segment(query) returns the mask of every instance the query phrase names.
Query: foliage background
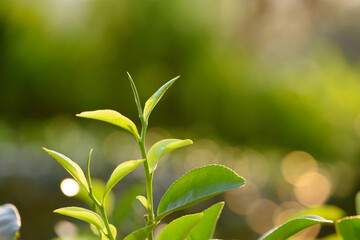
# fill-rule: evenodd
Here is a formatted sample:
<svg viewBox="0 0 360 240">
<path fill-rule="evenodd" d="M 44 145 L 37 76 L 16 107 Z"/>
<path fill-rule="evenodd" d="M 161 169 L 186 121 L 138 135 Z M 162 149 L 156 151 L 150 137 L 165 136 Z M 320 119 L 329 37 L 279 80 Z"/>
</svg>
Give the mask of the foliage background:
<svg viewBox="0 0 360 240">
<path fill-rule="evenodd" d="M 148 146 L 163 137 L 190 138 L 196 142 L 192 147 L 180 150 L 169 156 L 167 164 L 160 165 L 155 179 L 156 203 L 171 182 L 191 168 L 208 163 L 221 163 L 233 168 L 248 180 L 248 187 L 222 196 L 216 200 L 226 199 L 226 205 L 216 233 L 219 238 L 255 239 L 287 215 L 303 207 L 321 204 L 337 204 L 350 215 L 354 213 L 353 197 L 359 188 L 360 86 L 359 78 L 360 32 L 358 17 L 360 6 L 357 0 L 335 1 L 228 0 L 210 1 L 177 0 L 173 1 L 147 0 L 136 2 L 128 0 L 63 0 L 45 1 L 3 0 L 0 7 L 0 203 L 11 202 L 18 206 L 23 220 L 22 239 L 50 239 L 60 235 L 55 226 L 63 217 L 51 213 L 54 208 L 78 204 L 78 200 L 64 196 L 59 189 L 59 183 L 69 175 L 40 148 L 44 146 L 62 152 L 81 164 L 85 163 L 89 148 L 94 147 L 93 172 L 96 177 L 106 180 L 116 164 L 140 156 L 131 136 L 111 126 L 75 118 L 75 114 L 87 110 L 114 108 L 138 123 L 136 109 L 126 74 L 129 70 L 137 84 L 143 102 L 163 83 L 180 74 L 181 77 L 165 96 L 151 116 Z M 144 191 L 142 168 L 133 176 L 128 178 L 117 188 L 120 204 L 113 218 L 124 227 L 120 231 L 125 234 L 142 225 L 142 209 L 134 197 Z M 189 211 L 199 211 L 210 205 L 210 201 Z M 79 224 L 79 235 L 86 233 L 86 225 Z M 127 201 L 133 208 L 125 207 Z"/>
</svg>

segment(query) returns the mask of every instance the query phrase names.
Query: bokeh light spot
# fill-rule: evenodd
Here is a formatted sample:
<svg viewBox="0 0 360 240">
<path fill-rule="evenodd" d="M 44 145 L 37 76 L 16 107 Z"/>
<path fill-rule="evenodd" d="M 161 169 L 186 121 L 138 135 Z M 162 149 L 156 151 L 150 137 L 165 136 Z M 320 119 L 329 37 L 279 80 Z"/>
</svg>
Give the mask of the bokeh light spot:
<svg viewBox="0 0 360 240">
<path fill-rule="evenodd" d="M 317 161 L 309 154 L 305 152 L 301 151 L 294 151 L 285 156 L 281 163 L 281 168 L 282 174 L 287 182 L 288 182 L 294 185 L 297 181 L 300 176 L 309 171 L 316 171 L 318 166 Z"/>
<path fill-rule="evenodd" d="M 66 221 L 60 221 L 56 223 L 54 227 L 54 230 L 58 237 L 63 238 L 67 238 L 65 239 L 76 237 L 76 236 L 78 233 L 78 229 L 76 225 L 70 222 Z"/>
<path fill-rule="evenodd" d="M 274 211 L 277 206 L 273 201 L 266 199 L 259 199 L 255 201 L 254 201 L 249 207 L 246 213 L 246 221 L 251 229 L 256 232 L 260 234 L 264 234 L 265 233 L 269 230 L 274 227 L 272 220 L 273 218 Z"/>
<path fill-rule="evenodd" d="M 63 193 L 65 195 L 69 197 L 75 196 L 79 191 L 79 185 L 74 179 L 70 178 L 67 178 L 63 180 L 60 185 L 61 190 Z"/>
<path fill-rule="evenodd" d="M 326 202 L 330 195 L 332 188 L 331 184 L 327 177 L 317 172 L 308 172 L 300 176 L 298 180 L 295 184 L 294 192 L 297 199 L 300 203 L 306 206 L 316 205 L 320 205 Z"/>
</svg>

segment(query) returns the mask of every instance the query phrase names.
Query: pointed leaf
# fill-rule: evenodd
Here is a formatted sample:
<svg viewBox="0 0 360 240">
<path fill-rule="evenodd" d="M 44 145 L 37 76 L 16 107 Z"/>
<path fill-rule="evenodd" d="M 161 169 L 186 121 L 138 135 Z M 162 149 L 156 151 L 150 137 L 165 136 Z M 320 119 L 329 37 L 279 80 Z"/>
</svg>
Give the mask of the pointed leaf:
<svg viewBox="0 0 360 240">
<path fill-rule="evenodd" d="M 315 216 L 305 216 L 297 218 L 296 218 L 289 221 L 271 230 L 258 239 L 261 240 L 285 240 L 287 239 L 298 232 L 306 228 L 313 226 L 317 224 L 331 224 L 334 222 L 331 220 L 327 220 L 321 217 Z"/>
<path fill-rule="evenodd" d="M 198 214 L 186 215 L 184 216 L 174 220 L 167 225 L 158 236 L 157 240 L 169 240 L 167 239 L 176 240 L 184 240 L 192 229 L 196 226 L 196 225 L 201 219 L 203 215 L 203 213 L 196 213 Z"/>
<path fill-rule="evenodd" d="M 193 143 L 192 141 L 188 139 L 184 140 L 176 139 L 164 139 L 154 144 L 149 151 L 147 159 L 151 174 L 156 168 L 158 163 L 162 156 L 163 156 L 170 151 L 171 151 L 177 148 L 183 147 L 189 145 Z"/>
<path fill-rule="evenodd" d="M 136 86 L 130 74 L 128 73 L 130 72 L 127 72 L 131 86 L 135 100 L 135 102 L 137 106 L 139 114 L 140 117 L 142 114 L 142 112 L 140 100 L 138 92 L 136 88 Z"/>
<path fill-rule="evenodd" d="M 231 190 L 244 185 L 245 180 L 230 169 L 221 165 L 210 165 L 203 167 L 194 169 L 183 176 L 171 185 L 160 201 L 157 213 L 159 220 L 170 213 L 190 206 L 211 197 L 226 191 Z"/>
<path fill-rule="evenodd" d="M 78 207 L 64 207 L 66 208 L 61 208 L 54 211 L 56 213 L 68 216 L 79 219 L 94 225 L 95 226 L 99 229 L 106 233 L 105 225 L 101 217 L 96 213 L 87 209 Z"/>
<path fill-rule="evenodd" d="M 61 164 L 74 178 L 75 179 L 88 191 L 89 191 L 89 189 L 86 178 L 82 170 L 78 164 L 77 164 L 69 158 L 62 154 L 52 150 L 47 149 L 43 147 L 43 149 L 47 152 Z"/>
<path fill-rule="evenodd" d="M 351 217 L 347 217 L 337 220 L 335 223 L 336 231 L 343 239 L 344 240 L 351 240 L 360 239 L 360 216 L 349 216 Z"/>
<path fill-rule="evenodd" d="M 0 239 L 3 240 L 12 240 L 16 237 L 17 233 L 21 226 L 21 220 L 17 209 L 14 205 L 10 204 L 5 204 L 0 206 Z"/>
<path fill-rule="evenodd" d="M 136 199 L 138 199 L 145 208 L 148 209 L 149 208 L 149 204 L 147 200 L 144 196 L 137 196 Z"/>
<path fill-rule="evenodd" d="M 145 121 L 148 122 L 148 121 L 150 114 L 158 102 L 166 91 L 179 77 L 180 76 L 178 76 L 164 84 L 160 89 L 159 89 L 146 101 L 143 113 Z"/>
<path fill-rule="evenodd" d="M 185 239 L 190 240 L 211 239 L 213 235 L 217 222 L 219 218 L 224 205 L 224 202 L 220 202 L 203 211 L 203 216 L 202 218 L 190 232 L 187 237 L 188 238 Z"/>
<path fill-rule="evenodd" d="M 105 191 L 103 197 L 103 203 L 106 198 L 108 194 L 115 185 L 125 176 L 146 160 L 143 159 L 141 160 L 132 160 L 125 162 L 122 163 L 116 167 L 109 179 L 106 185 Z"/>
<path fill-rule="evenodd" d="M 147 226 L 136 231 L 128 235 L 123 239 L 125 240 L 146 240 L 149 235 L 153 229 L 154 229 L 157 224 L 158 223 Z"/>
<path fill-rule="evenodd" d="M 87 163 L 86 174 L 87 182 L 90 190 L 90 188 L 92 188 L 91 182 L 90 169 L 90 163 L 91 157 L 93 150 L 94 149 L 91 149 L 88 157 Z"/>
<path fill-rule="evenodd" d="M 128 131 L 134 135 L 137 140 L 139 140 L 139 135 L 135 124 L 129 119 L 118 112 L 113 110 L 106 109 L 106 110 L 87 111 L 76 115 L 76 116 L 84 118 L 92 119 L 107 122 L 120 127 Z"/>
</svg>

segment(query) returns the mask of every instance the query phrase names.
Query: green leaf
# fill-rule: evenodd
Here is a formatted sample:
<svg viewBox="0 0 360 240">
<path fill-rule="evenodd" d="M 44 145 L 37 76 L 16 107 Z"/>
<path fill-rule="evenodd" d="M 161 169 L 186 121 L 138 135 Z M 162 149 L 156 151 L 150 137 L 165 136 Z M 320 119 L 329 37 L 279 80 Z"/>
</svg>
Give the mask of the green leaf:
<svg viewBox="0 0 360 240">
<path fill-rule="evenodd" d="M 76 116 L 84 118 L 92 119 L 107 122 L 120 127 L 128 131 L 134 135 L 137 140 L 140 140 L 139 136 L 138 131 L 135 124 L 129 119 L 118 112 L 113 110 L 106 109 L 106 110 L 87 111 L 76 115 Z"/>
<path fill-rule="evenodd" d="M 106 185 L 105 191 L 103 197 L 103 203 L 108 194 L 115 185 L 125 176 L 146 160 L 143 159 L 141 160 L 132 160 L 125 162 L 122 163 L 116 167 L 109 179 Z"/>
<path fill-rule="evenodd" d="M 346 217 L 336 221 L 335 224 L 336 231 L 343 239 L 344 240 L 351 240 L 360 239 L 360 216 L 349 216 L 351 217 Z"/>
<path fill-rule="evenodd" d="M 159 235 L 157 239 L 158 240 L 184 240 L 187 236 L 189 233 L 201 219 L 203 215 L 203 213 L 196 213 L 198 214 L 186 215 L 181 217 L 169 223 L 162 231 Z"/>
<path fill-rule="evenodd" d="M 145 208 L 148 209 L 149 208 L 149 204 L 147 200 L 144 196 L 137 196 L 136 199 L 138 199 Z"/>
<path fill-rule="evenodd" d="M 316 239 L 319 240 L 343 240 L 336 234 L 331 234 L 329 235 L 328 235 L 322 238 Z"/>
<path fill-rule="evenodd" d="M 165 154 L 177 148 L 183 147 L 189 145 L 193 143 L 192 141 L 188 139 L 184 140 L 174 139 L 164 139 L 154 144 L 151 148 L 148 153 L 147 159 L 151 173 L 153 173 L 156 168 L 159 161 Z"/>
<path fill-rule="evenodd" d="M 69 158 L 62 154 L 52 150 L 47 149 L 43 147 L 43 149 L 47 152 L 61 164 L 74 178 L 76 180 L 88 191 L 89 191 L 89 186 L 88 186 L 86 178 L 82 170 L 79 165 L 74 162 Z"/>
<path fill-rule="evenodd" d="M 258 239 L 261 240 L 285 240 L 287 239 L 298 232 L 306 228 L 313 226 L 317 224 L 331 224 L 334 222 L 331 220 L 327 220 L 321 217 L 315 216 L 305 216 L 297 218 L 296 218 L 289 221 L 271 230 Z"/>
<path fill-rule="evenodd" d="M 303 216 L 307 216 L 314 215 L 321 217 L 328 220 L 332 220 L 334 221 L 341 218 L 345 216 L 345 212 L 343 210 L 336 206 L 332 205 L 319 205 L 321 206 L 310 207 L 302 209 L 286 218 L 285 221 L 289 221 L 289 220 Z"/>
<path fill-rule="evenodd" d="M 203 167 L 194 169 L 183 176 L 171 185 L 160 201 L 157 213 L 157 220 L 161 219 L 172 212 L 183 209 L 211 197 L 229 190 L 232 190 L 245 184 L 245 180 L 230 169 L 221 165 L 209 165 Z"/>
<path fill-rule="evenodd" d="M 360 191 L 358 192 L 357 192 L 355 200 L 356 211 L 357 215 L 360 215 Z"/>
<path fill-rule="evenodd" d="M 90 190 L 90 188 L 92 188 L 91 182 L 90 169 L 90 163 L 91 157 L 93 150 L 94 149 L 91 149 L 88 157 L 87 164 L 86 172 L 87 182 Z"/>
<path fill-rule="evenodd" d="M 0 206 L 0 239 L 3 240 L 13 240 L 16 236 L 21 226 L 21 221 L 20 216 L 17 209 L 14 205 L 10 204 L 5 204 Z"/>
<path fill-rule="evenodd" d="M 220 202 L 203 211 L 203 216 L 202 218 L 190 232 L 187 237 L 187 240 L 211 239 L 213 235 L 216 225 L 217 222 L 219 218 L 224 205 L 224 202 Z"/>
<path fill-rule="evenodd" d="M 143 113 L 144 118 L 147 123 L 149 118 L 149 117 L 152 111 L 158 102 L 166 91 L 180 76 L 178 76 L 164 84 L 161 88 L 160 88 L 146 101 Z"/>
<path fill-rule="evenodd" d="M 107 233 L 104 222 L 103 221 L 101 217 L 96 213 L 87 209 L 82 208 L 78 207 L 64 207 L 66 208 L 61 208 L 54 211 L 56 213 L 68 216 L 79 219 L 94 225 L 95 226 L 99 229 L 106 233 Z"/>
<path fill-rule="evenodd" d="M 114 225 L 110 224 L 109 224 L 112 235 L 114 238 L 115 239 L 116 239 L 117 231 L 116 227 Z M 103 232 L 101 235 L 101 240 L 109 240 L 109 239 Z"/>
<path fill-rule="evenodd" d="M 138 92 L 136 88 L 136 86 L 130 74 L 128 73 L 130 72 L 127 72 L 131 86 L 135 100 L 135 102 L 137 106 L 139 114 L 140 117 L 142 114 L 142 112 L 140 100 Z"/>
<path fill-rule="evenodd" d="M 149 235 L 153 229 L 154 229 L 157 224 L 157 223 L 150 225 L 133 232 L 125 237 L 124 240 L 146 240 Z"/>
</svg>

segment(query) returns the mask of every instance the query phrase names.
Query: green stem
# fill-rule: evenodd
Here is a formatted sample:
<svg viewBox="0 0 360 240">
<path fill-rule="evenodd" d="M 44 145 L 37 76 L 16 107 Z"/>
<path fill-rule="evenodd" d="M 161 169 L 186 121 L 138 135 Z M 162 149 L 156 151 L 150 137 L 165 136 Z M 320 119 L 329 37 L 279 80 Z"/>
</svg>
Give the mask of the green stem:
<svg viewBox="0 0 360 240">
<path fill-rule="evenodd" d="M 153 195 L 152 186 L 153 176 L 150 172 L 148 163 L 147 161 L 147 156 L 145 146 L 145 139 L 147 127 L 147 124 L 144 119 L 141 115 L 142 129 L 141 134 L 141 138 L 139 142 L 139 145 L 143 159 L 146 159 L 144 162 L 144 166 L 146 181 L 147 199 L 149 204 L 148 211 L 149 220 L 146 225 L 150 225 L 154 223 L 155 223 L 155 218 L 153 204 Z M 149 236 L 149 240 L 153 240 L 153 233 L 151 232 Z"/>
<path fill-rule="evenodd" d="M 113 236 L 111 231 L 110 226 L 107 215 L 105 209 L 104 205 L 99 202 L 95 197 L 93 194 L 92 190 L 90 187 L 89 196 L 93 202 L 99 210 L 102 218 L 104 222 L 106 229 L 108 233 L 104 235 L 106 235 L 110 240 L 115 240 L 114 236 Z"/>
<path fill-rule="evenodd" d="M 149 220 L 145 222 L 147 226 L 151 225 L 155 222 L 155 218 L 153 204 L 153 195 L 152 186 L 153 176 L 150 172 L 149 166 L 147 160 L 147 155 L 145 147 L 145 140 L 147 128 L 147 122 L 145 121 L 141 107 L 141 103 L 140 100 L 139 95 L 134 82 L 129 73 L 128 74 L 130 82 L 133 92 L 136 104 L 138 109 L 139 117 L 141 121 L 142 127 L 140 139 L 138 141 L 142 156 L 143 159 L 145 159 L 144 163 L 144 167 L 146 180 L 146 184 L 147 198 L 149 205 L 148 210 L 147 208 Z M 153 240 L 153 231 L 149 236 L 149 240 Z"/>
</svg>

